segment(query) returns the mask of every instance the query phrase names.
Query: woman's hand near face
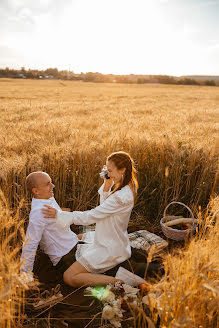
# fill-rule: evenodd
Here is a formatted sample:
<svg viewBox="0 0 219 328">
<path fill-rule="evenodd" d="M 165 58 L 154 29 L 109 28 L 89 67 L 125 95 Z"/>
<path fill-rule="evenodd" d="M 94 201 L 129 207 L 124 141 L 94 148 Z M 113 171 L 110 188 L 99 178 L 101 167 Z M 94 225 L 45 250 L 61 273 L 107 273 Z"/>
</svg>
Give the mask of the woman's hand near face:
<svg viewBox="0 0 219 328">
<path fill-rule="evenodd" d="M 42 209 L 41 211 L 43 214 L 45 219 L 46 218 L 56 218 L 57 210 L 54 208 L 48 205 L 45 205 L 43 206 L 47 208 Z"/>
<path fill-rule="evenodd" d="M 111 178 L 107 179 L 104 179 L 104 185 L 103 192 L 108 192 L 112 186 L 113 184 L 113 179 Z"/>
</svg>

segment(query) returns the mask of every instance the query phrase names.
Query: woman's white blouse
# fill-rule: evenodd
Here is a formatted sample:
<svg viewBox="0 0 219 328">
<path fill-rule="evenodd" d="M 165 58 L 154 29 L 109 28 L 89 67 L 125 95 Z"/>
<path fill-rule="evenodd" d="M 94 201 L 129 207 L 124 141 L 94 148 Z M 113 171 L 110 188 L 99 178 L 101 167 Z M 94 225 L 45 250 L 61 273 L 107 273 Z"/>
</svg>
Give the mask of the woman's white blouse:
<svg viewBox="0 0 219 328">
<path fill-rule="evenodd" d="M 128 185 L 117 191 L 108 197 L 109 193 L 107 192 L 103 192 L 103 184 L 98 191 L 100 195 L 100 205 L 93 209 L 84 212 L 78 211 L 70 212 L 58 211 L 57 213 L 56 224 L 60 230 L 67 230 L 71 224 L 80 225 L 90 225 L 95 223 L 96 225 L 95 231 L 82 240 L 89 241 L 89 243 L 77 245 L 76 259 L 90 272 L 100 273 L 108 270 L 127 259 L 131 256 L 131 249 L 128 236 L 127 229 L 132 209 L 134 205 L 134 199 L 132 191 Z"/>
</svg>

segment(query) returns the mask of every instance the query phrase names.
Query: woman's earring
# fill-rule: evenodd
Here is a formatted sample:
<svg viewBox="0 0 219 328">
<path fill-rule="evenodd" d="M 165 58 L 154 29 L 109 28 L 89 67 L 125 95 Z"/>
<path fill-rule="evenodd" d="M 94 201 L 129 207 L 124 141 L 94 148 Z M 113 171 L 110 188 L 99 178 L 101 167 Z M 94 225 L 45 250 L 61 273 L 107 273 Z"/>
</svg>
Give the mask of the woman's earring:
<svg viewBox="0 0 219 328">
<path fill-rule="evenodd" d="M 122 175 L 122 183 L 124 178 L 122 173 Z"/>
</svg>

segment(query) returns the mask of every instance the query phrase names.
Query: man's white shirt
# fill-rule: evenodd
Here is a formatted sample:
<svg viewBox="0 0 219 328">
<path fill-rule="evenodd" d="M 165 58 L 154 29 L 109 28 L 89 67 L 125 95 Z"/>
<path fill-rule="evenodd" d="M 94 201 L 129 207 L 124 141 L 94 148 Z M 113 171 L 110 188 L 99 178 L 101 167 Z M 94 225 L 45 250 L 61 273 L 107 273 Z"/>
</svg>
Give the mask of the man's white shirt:
<svg viewBox="0 0 219 328">
<path fill-rule="evenodd" d="M 58 263 L 61 258 L 66 254 L 77 244 L 78 240 L 77 235 L 69 228 L 68 230 L 60 232 L 60 231 L 57 227 L 54 219 L 45 219 L 41 211 L 44 205 L 49 205 L 59 210 L 60 208 L 56 201 L 54 197 L 48 199 L 38 199 L 34 198 L 32 199 L 31 208 L 28 227 L 26 233 L 25 241 L 23 245 L 21 258 L 22 264 L 21 268 L 21 272 L 32 272 L 36 253 L 39 244 L 43 252 L 48 255 L 50 259 L 54 266 Z"/>
</svg>

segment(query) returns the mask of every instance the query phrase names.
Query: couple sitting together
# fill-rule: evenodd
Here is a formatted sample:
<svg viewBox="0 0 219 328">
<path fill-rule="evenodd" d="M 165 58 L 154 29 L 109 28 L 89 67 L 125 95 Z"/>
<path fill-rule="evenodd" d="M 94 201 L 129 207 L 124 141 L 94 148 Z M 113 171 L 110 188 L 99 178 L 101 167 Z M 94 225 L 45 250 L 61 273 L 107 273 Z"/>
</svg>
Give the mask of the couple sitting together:
<svg viewBox="0 0 219 328">
<path fill-rule="evenodd" d="M 91 286 L 113 284 L 121 279 L 112 276 L 108 274 L 109 270 L 113 268 L 117 268 L 125 263 L 127 268 L 127 261 L 131 256 L 131 249 L 127 229 L 132 209 L 136 200 L 138 185 L 135 175 L 135 170 L 132 159 L 128 153 L 120 151 L 113 153 L 107 158 L 106 165 L 108 177 L 104 178 L 104 182 L 98 191 L 100 196 L 100 205 L 91 210 L 67 212 L 61 210 L 53 195 L 53 188 L 55 187 L 49 175 L 44 172 L 34 172 L 28 175 L 26 179 L 26 184 L 28 191 L 32 192 L 33 196 L 27 231 L 25 241 L 23 245 L 21 259 L 21 273 L 33 280 L 32 272 L 37 249 L 39 244 L 44 253 L 48 255 L 58 274 L 60 274 L 66 284 L 74 287 L 78 287 L 87 285 Z M 96 224 L 95 231 L 81 235 L 76 235 L 70 228 L 71 224 L 89 226 L 87 225 Z"/>
</svg>

